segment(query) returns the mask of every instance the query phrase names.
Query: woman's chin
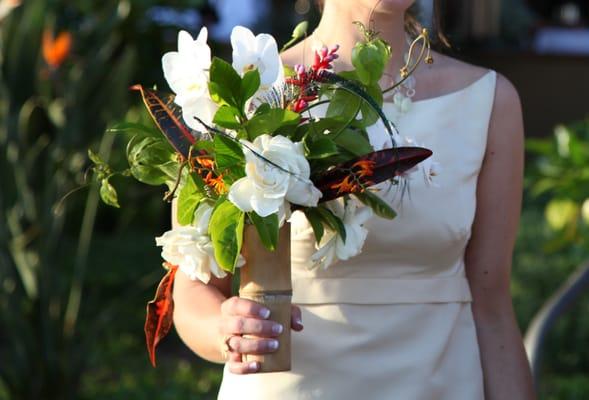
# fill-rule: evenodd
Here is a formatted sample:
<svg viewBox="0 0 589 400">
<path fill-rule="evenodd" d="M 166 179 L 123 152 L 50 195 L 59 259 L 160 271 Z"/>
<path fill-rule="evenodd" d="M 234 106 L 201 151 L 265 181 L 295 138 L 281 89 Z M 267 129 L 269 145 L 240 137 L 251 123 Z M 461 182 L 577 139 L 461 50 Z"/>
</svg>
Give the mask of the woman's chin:
<svg viewBox="0 0 589 400">
<path fill-rule="evenodd" d="M 377 4 L 376 12 L 389 13 L 403 13 L 412 6 L 415 2 L 415 0 L 380 0 L 380 2 L 377 0 L 365 0 L 365 2 L 369 7 L 373 7 Z"/>
</svg>

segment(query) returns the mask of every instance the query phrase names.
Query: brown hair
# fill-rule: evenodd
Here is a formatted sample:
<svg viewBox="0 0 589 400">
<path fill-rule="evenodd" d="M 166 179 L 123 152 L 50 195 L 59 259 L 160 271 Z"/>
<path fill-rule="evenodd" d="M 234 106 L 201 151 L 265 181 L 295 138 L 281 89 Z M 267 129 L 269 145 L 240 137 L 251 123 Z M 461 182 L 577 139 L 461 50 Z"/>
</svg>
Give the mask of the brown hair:
<svg viewBox="0 0 589 400">
<path fill-rule="evenodd" d="M 450 42 L 444 32 L 442 20 L 442 0 L 433 0 L 434 8 L 433 23 L 433 27 L 436 37 L 435 43 L 451 48 Z M 414 6 L 409 10 L 408 10 L 405 16 L 405 29 L 407 33 L 414 37 L 418 36 L 423 31 L 423 25 L 418 20 L 416 16 L 416 7 Z M 324 7 L 325 0 L 316 0 L 316 4 L 321 12 Z"/>
</svg>

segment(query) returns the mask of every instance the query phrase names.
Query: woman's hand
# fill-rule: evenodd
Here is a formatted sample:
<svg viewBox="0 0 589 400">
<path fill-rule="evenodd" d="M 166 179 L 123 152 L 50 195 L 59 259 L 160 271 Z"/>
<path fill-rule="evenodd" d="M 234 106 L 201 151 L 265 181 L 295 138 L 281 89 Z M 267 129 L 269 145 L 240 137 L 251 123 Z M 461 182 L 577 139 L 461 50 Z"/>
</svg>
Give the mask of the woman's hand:
<svg viewBox="0 0 589 400">
<path fill-rule="evenodd" d="M 271 353 L 277 350 L 279 345 L 277 338 L 285 328 L 280 324 L 269 319 L 271 310 L 258 303 L 237 297 L 232 297 L 222 302 L 221 309 L 220 334 L 223 341 L 227 344 L 229 356 L 227 362 L 230 372 L 237 374 L 244 374 L 256 372 L 260 366 L 257 362 L 246 363 L 242 361 L 242 354 L 262 354 Z M 297 332 L 303 329 L 300 308 L 293 305 L 291 324 L 290 328 Z M 244 338 L 240 335 L 253 335 L 257 338 Z"/>
</svg>

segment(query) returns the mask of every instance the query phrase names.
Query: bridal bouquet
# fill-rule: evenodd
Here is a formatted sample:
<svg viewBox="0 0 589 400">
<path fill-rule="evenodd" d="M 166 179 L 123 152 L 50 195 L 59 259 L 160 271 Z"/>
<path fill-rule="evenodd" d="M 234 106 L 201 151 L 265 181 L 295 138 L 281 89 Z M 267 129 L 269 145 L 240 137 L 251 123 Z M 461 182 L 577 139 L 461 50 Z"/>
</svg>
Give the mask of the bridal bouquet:
<svg viewBox="0 0 589 400">
<path fill-rule="evenodd" d="M 184 31 L 178 34 L 178 49 L 162 56 L 163 72 L 173 94 L 136 85 L 133 89 L 138 90 L 161 135 L 150 131 L 140 132 L 129 141 L 127 148 L 128 174 L 148 185 L 167 185 L 166 200 L 176 199 L 176 218 L 179 226 L 155 239 L 161 247 L 167 273 L 158 288 L 155 300 L 149 304 L 145 329 L 151 361 L 155 365 L 155 346 L 171 327 L 173 306 L 171 291 L 176 271 L 180 270 L 192 279 L 208 283 L 212 275 L 221 279 L 249 262 L 242 252 L 245 227 L 253 226 L 260 242 L 268 252 L 275 251 L 279 245 L 280 230 L 295 209 L 303 212 L 313 229 L 320 258 L 331 251 L 333 257 L 350 257 L 360 252 L 365 236 L 357 229 L 369 214 L 392 219 L 396 212 L 375 193 L 374 185 L 388 180 L 395 184 L 405 173 L 430 156 L 432 152 L 421 147 L 398 147 L 400 135 L 381 109 L 383 98 L 378 83 L 391 56 L 391 47 L 371 33 L 354 49 L 353 70 L 335 74 L 332 63 L 338 56 L 338 47 L 316 49 L 311 65 L 283 66 L 275 38 L 266 34 L 255 35 L 245 27 L 235 27 L 231 36 L 233 55 L 231 63 L 212 56 L 207 41 L 207 31 L 204 27 L 196 39 Z M 92 152 L 104 202 L 118 207 L 116 192 L 109 182 L 110 169 Z M 372 143 L 366 129 L 376 124 L 387 138 L 388 148 Z M 324 105 L 320 116 L 316 107 Z"/>
</svg>

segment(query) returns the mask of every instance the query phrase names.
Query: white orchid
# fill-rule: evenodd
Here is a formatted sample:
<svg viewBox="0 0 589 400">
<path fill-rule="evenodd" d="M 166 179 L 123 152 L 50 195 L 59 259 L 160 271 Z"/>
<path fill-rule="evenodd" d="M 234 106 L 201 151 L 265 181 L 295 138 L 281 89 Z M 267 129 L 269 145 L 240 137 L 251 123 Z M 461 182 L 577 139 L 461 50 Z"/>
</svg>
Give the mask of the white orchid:
<svg viewBox="0 0 589 400">
<path fill-rule="evenodd" d="M 425 181 L 426 185 L 434 187 L 439 187 L 439 185 L 434 182 L 434 178 L 439 175 L 441 171 L 441 167 L 440 163 L 435 161 L 432 157 L 428 157 L 428 158 L 418 164 L 403 174 L 407 178 L 411 179 L 417 173 L 421 172 Z M 407 137 L 399 137 L 399 146 L 426 147 L 412 139 Z"/>
<path fill-rule="evenodd" d="M 162 252 L 162 258 L 173 265 L 175 265 L 192 280 L 199 280 L 205 283 L 209 282 L 212 274 L 218 278 L 222 278 L 226 276 L 226 272 L 220 268 L 215 259 L 214 254 L 214 248 L 209 233 L 208 228 L 213 208 L 204 202 L 197 209 L 194 216 L 195 226 L 183 226 L 164 233 L 162 236 L 156 238 L 156 245 L 163 247 Z M 245 263 L 244 259 L 240 256 L 237 267 L 241 267 Z"/>
<path fill-rule="evenodd" d="M 208 31 L 204 26 L 195 41 L 187 31 L 180 31 L 178 37 L 178 51 L 166 53 L 162 58 L 162 65 L 165 77 L 172 91 L 176 94 L 175 101 L 183 110 L 183 117 L 187 125 L 196 130 L 203 130 L 202 126 L 195 117 L 210 125 L 218 108 L 217 104 L 211 99 L 208 87 L 209 79 L 209 71 L 211 64 L 211 50 L 207 43 Z"/>
<path fill-rule="evenodd" d="M 431 159 L 431 157 L 422 162 L 420 165 L 420 169 L 422 170 L 424 178 L 426 184 L 433 187 L 439 187 L 439 184 L 434 181 L 434 178 L 439 175 L 442 169 L 441 164 Z"/>
<path fill-rule="evenodd" d="M 402 115 L 407 113 L 411 108 L 413 104 L 411 97 L 406 96 L 403 94 L 399 92 L 397 92 L 393 97 L 393 103 L 395 106 L 398 112 Z"/>
<path fill-rule="evenodd" d="M 276 41 L 270 34 L 260 34 L 256 36 L 247 28 L 240 26 L 236 26 L 233 30 L 231 36 L 231 42 L 233 49 L 233 68 L 242 76 L 247 72 L 256 69 L 259 71 L 261 80 L 261 90 L 267 90 L 277 82 L 282 80 L 284 76 L 282 63 L 280 58 Z"/>
<path fill-rule="evenodd" d="M 282 208 L 289 209 L 285 201 L 295 204 L 312 207 L 316 206 L 322 194 L 313 184 L 310 180 L 310 165 L 305 157 L 302 142 L 294 143 L 289 139 L 283 136 L 272 136 L 265 134 L 257 137 L 253 143 L 243 140 L 246 163 L 245 171 L 247 175 L 235 182 L 231 187 L 228 197 L 239 209 L 245 212 L 255 211 L 258 215 L 265 217 L 276 213 L 285 214 Z M 259 155 L 263 156 L 266 160 L 262 159 Z M 271 161 L 274 165 L 265 160 Z"/>
<path fill-rule="evenodd" d="M 346 242 L 334 231 L 327 228 L 322 239 L 318 246 L 318 250 L 311 258 L 313 267 L 321 266 L 324 270 L 339 260 L 346 260 L 359 254 L 362 249 L 368 233 L 367 229 L 363 226 L 374 214 L 372 208 L 365 206 L 359 206 L 355 200 L 346 200 L 340 198 L 327 203 L 327 207 L 338 217 L 342 219 L 346 234 Z"/>
</svg>

